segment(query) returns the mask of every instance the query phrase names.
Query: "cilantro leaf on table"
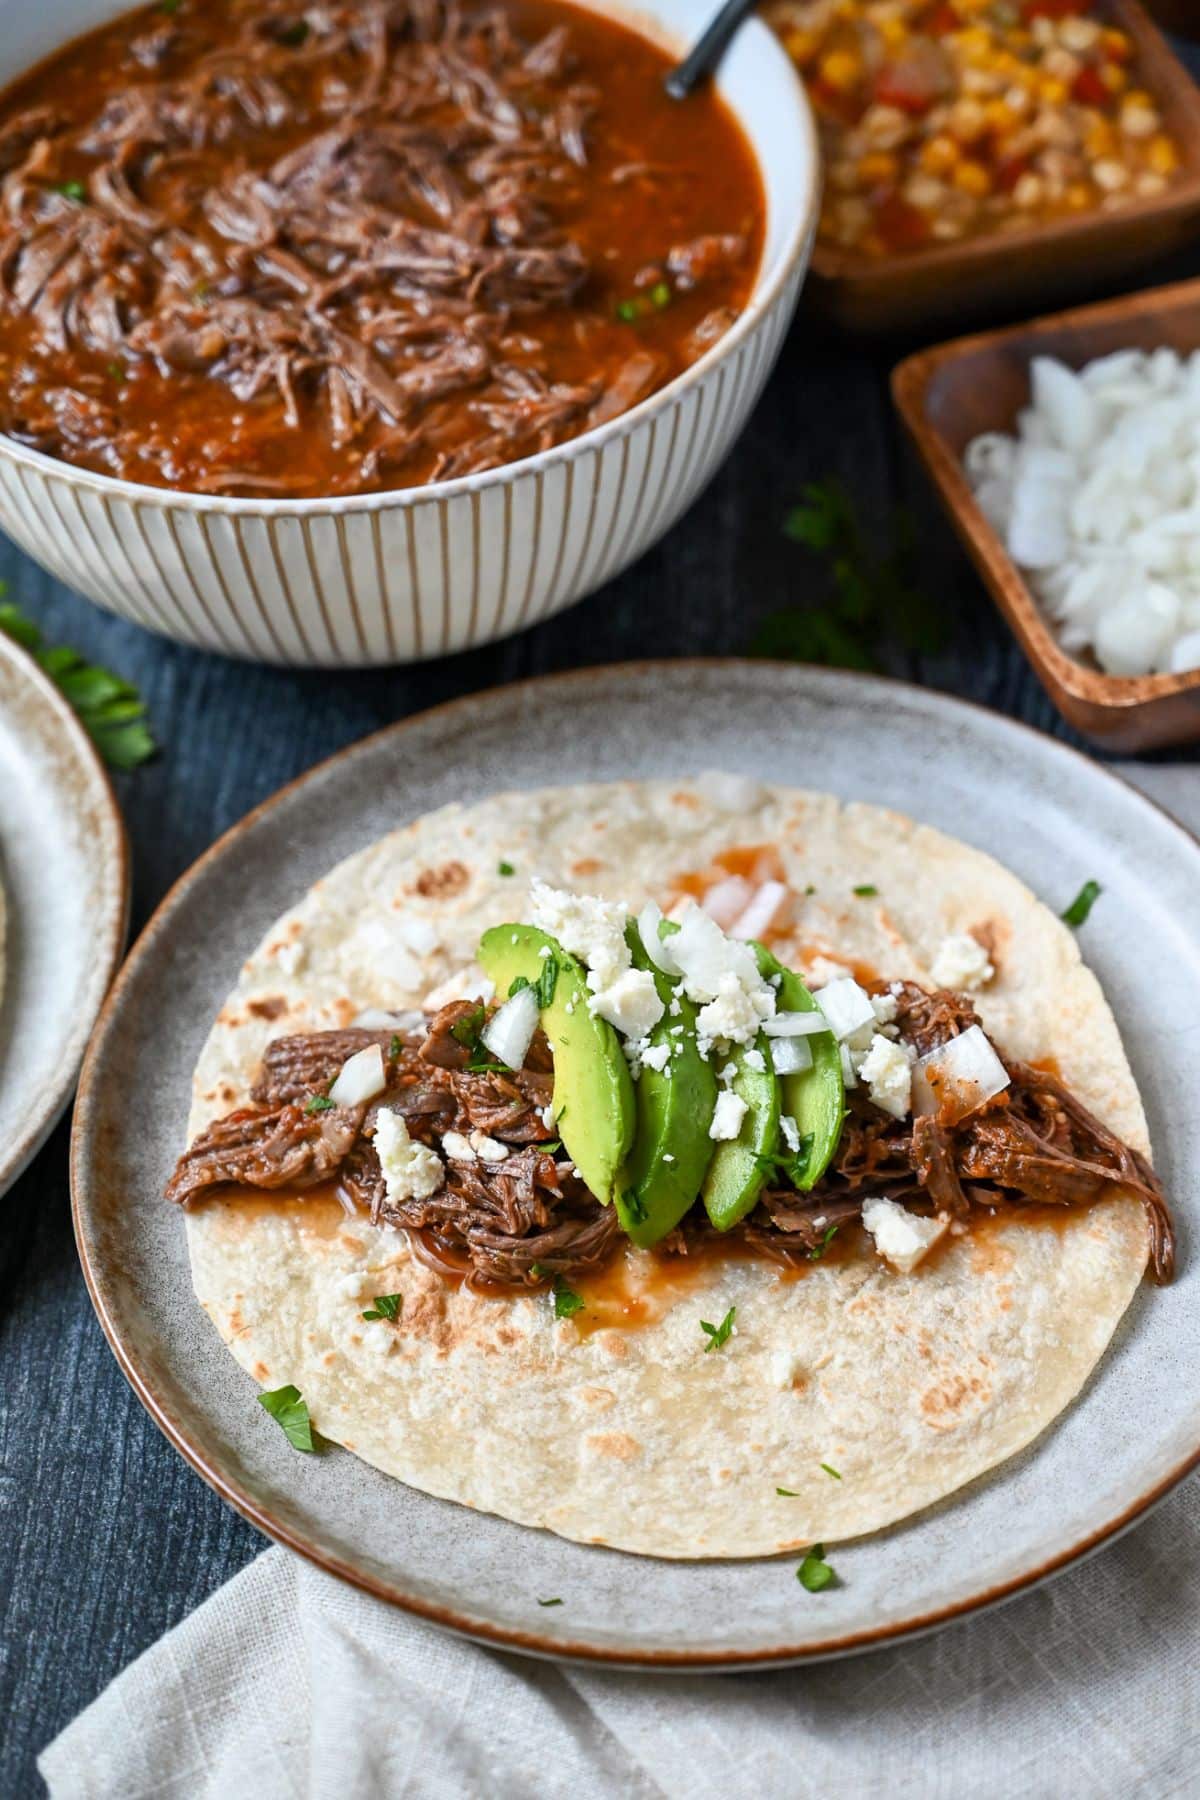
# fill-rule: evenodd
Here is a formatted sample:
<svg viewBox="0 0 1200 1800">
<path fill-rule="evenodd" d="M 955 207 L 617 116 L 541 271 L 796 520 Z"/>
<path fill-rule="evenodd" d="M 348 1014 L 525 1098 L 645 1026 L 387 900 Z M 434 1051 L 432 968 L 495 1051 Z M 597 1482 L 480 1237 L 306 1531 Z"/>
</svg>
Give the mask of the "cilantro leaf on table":
<svg viewBox="0 0 1200 1800">
<path fill-rule="evenodd" d="M 892 517 L 887 543 L 881 552 L 873 543 L 844 484 L 835 477 L 805 486 L 800 502 L 785 516 L 783 534 L 825 564 L 828 590 L 775 611 L 762 620 L 749 645 L 751 654 L 865 670 L 878 668 L 880 648 L 892 643 L 908 651 L 936 651 L 945 639 L 945 623 L 934 602 L 917 584 L 915 564 L 916 529 L 908 514 L 898 511 Z"/>
<path fill-rule="evenodd" d="M 67 646 L 47 646 L 38 627 L 16 605 L 2 600 L 6 586 L 0 581 L 0 631 L 26 650 L 72 706 L 107 767 L 120 771 L 129 772 L 156 754 L 157 746 L 146 721 L 145 706 L 135 686 L 99 666 L 89 664 L 81 654 Z"/>
<path fill-rule="evenodd" d="M 315 1447 L 308 1407 L 296 1386 L 289 1384 L 276 1390 L 262 1392 L 257 1396 L 259 1403 L 276 1420 L 295 1449 L 307 1453 L 313 1452 Z"/>
</svg>

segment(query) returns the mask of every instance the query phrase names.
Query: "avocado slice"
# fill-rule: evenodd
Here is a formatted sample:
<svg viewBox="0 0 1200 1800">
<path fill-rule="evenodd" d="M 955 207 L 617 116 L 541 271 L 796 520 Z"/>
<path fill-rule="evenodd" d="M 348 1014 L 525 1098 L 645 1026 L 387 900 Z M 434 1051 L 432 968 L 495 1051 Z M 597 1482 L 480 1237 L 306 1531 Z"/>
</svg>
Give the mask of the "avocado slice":
<svg viewBox="0 0 1200 1800">
<path fill-rule="evenodd" d="M 702 1190 L 704 1204 L 713 1225 L 722 1232 L 731 1229 L 752 1209 L 767 1178 L 778 1138 L 780 1111 L 780 1084 L 772 1069 L 768 1039 L 760 1032 L 753 1047 L 760 1053 L 764 1065 L 761 1070 L 746 1063 L 747 1047 L 736 1048 L 731 1057 L 736 1069 L 731 1090 L 748 1105 L 738 1138 L 717 1143 Z"/>
<path fill-rule="evenodd" d="M 609 1023 L 589 1013 L 585 967 L 545 933 L 528 925 L 506 924 L 488 930 L 481 939 L 477 959 L 502 998 L 519 977 L 536 987 L 552 957 L 558 973 L 551 1002 L 541 1009 L 541 1022 L 553 1049 L 555 1065 L 553 1103 L 559 1137 L 590 1193 L 606 1204 L 612 1203 L 621 1169 L 633 1143 L 636 1109 L 633 1082 L 618 1035 Z"/>
<path fill-rule="evenodd" d="M 648 1037 L 651 1048 L 667 1045 L 673 1054 L 661 1071 L 645 1065 L 635 1084 L 637 1120 L 632 1150 L 621 1173 L 616 1203 L 621 1224 L 633 1243 L 649 1249 L 677 1225 L 695 1200 L 715 1149 L 708 1135 L 717 1096 L 717 1080 L 709 1063 L 700 1055 L 696 1033 L 697 1008 L 681 991 L 678 983 L 657 969 L 646 954 L 633 921 L 625 932 L 635 967 L 650 971 L 666 1011 Z M 678 1011 L 669 1011 L 677 1000 Z"/>
<path fill-rule="evenodd" d="M 781 1113 L 795 1119 L 802 1145 L 808 1140 L 808 1156 L 796 1185 L 801 1192 L 809 1192 L 824 1173 L 838 1145 L 845 1116 L 844 1080 L 839 1047 L 831 1032 L 815 1034 L 808 1039 L 813 1059 L 811 1069 L 780 1077 Z M 781 976 L 776 992 L 779 1012 L 805 1012 L 818 1010 L 817 1002 L 797 974 L 784 968 L 762 944 L 753 945 L 761 974 L 767 978 Z"/>
</svg>

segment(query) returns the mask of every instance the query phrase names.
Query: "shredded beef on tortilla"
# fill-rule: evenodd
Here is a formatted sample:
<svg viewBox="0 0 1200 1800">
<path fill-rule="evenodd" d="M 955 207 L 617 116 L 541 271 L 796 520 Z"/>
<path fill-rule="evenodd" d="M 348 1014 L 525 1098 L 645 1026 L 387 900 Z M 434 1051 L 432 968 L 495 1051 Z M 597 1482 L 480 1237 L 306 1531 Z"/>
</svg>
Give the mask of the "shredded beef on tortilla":
<svg viewBox="0 0 1200 1800">
<path fill-rule="evenodd" d="M 480 1067 L 476 1043 L 483 1012 L 477 1002 L 453 1002 L 426 1020 L 420 1033 L 352 1029 L 283 1037 L 267 1045 L 249 1105 L 210 1125 L 182 1156 L 166 1195 L 187 1206 L 214 1189 L 306 1190 L 336 1178 L 345 1205 L 408 1231 L 415 1254 L 440 1272 L 485 1292 L 527 1287 L 602 1267 L 623 1241 L 615 1210 L 596 1201 L 552 1142 L 546 1110 L 552 1094 L 552 1058 L 540 1031 L 522 1071 Z M 1173 1275 L 1175 1236 L 1160 1184 L 1146 1159 L 1123 1143 L 1082 1105 L 1055 1073 L 1006 1061 L 1012 1084 L 1005 1092 L 954 1125 L 933 1114 L 894 1120 L 856 1090 L 847 1095 L 848 1117 L 831 1167 L 809 1194 L 770 1185 L 737 1234 L 758 1251 L 795 1265 L 824 1253 L 831 1231 L 858 1222 L 864 1200 L 881 1195 L 958 1219 L 1028 1203 L 1083 1207 L 1119 1190 L 1139 1196 L 1147 1213 L 1152 1278 L 1163 1284 Z M 373 1139 L 375 1117 L 382 1106 L 400 1113 L 412 1137 L 435 1147 L 446 1159 L 445 1184 L 431 1196 L 390 1203 Z M 903 1037 L 924 1055 L 980 1021 L 969 999 L 897 982 L 897 1024 Z M 318 1106 L 348 1057 L 375 1043 L 383 1053 L 388 1087 L 370 1106 Z M 510 1150 L 501 1162 L 458 1159 L 444 1149 L 448 1132 L 496 1139 Z M 687 1222 L 660 1246 L 665 1254 L 684 1254 L 710 1228 Z"/>
</svg>

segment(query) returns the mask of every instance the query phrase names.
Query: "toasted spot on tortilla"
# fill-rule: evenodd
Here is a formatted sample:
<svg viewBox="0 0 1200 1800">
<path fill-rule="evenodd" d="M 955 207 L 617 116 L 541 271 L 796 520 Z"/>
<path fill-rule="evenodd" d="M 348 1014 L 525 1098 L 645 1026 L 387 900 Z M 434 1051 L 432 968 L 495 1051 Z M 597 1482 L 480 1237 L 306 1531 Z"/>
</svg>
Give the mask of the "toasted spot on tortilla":
<svg viewBox="0 0 1200 1800">
<path fill-rule="evenodd" d="M 571 871 L 572 875 L 582 879 L 602 872 L 604 866 L 598 859 L 590 857 L 579 858 L 572 866 Z"/>
<path fill-rule="evenodd" d="M 585 1406 L 593 1410 L 600 1411 L 607 1410 L 616 1403 L 616 1396 L 611 1390 L 597 1387 L 587 1386 L 578 1390 L 578 1397 Z"/>
<path fill-rule="evenodd" d="M 642 1447 L 634 1438 L 624 1433 L 608 1433 L 594 1434 L 585 1439 L 586 1446 L 593 1454 L 621 1461 L 627 1461 L 635 1459 L 642 1454 Z"/>
<path fill-rule="evenodd" d="M 252 1372 L 255 1378 L 261 1382 L 265 1382 L 270 1379 L 270 1372 L 266 1365 L 258 1360 L 253 1366 Z"/>
<path fill-rule="evenodd" d="M 427 898 L 448 898 L 460 893 L 469 885 L 470 873 L 461 861 L 451 860 L 439 868 L 425 869 L 417 876 L 414 886 L 415 892 Z"/>
<path fill-rule="evenodd" d="M 288 1011 L 288 1001 L 280 996 L 267 996 L 247 1002 L 247 1011 L 255 1017 L 274 1021 Z"/>
<path fill-rule="evenodd" d="M 920 1400 L 920 1407 L 927 1424 L 935 1430 L 953 1430 L 968 1417 L 981 1410 L 991 1398 L 991 1386 L 978 1377 L 955 1374 L 943 1379 L 941 1383 L 926 1389 Z"/>
</svg>

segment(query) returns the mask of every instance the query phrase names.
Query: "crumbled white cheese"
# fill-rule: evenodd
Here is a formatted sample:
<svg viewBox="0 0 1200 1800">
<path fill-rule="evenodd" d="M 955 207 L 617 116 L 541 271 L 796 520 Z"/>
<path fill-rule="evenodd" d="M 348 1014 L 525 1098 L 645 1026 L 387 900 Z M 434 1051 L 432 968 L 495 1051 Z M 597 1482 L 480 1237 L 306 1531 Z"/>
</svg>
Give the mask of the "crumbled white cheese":
<svg viewBox="0 0 1200 1800">
<path fill-rule="evenodd" d="M 641 1052 L 640 1060 L 643 1066 L 658 1072 L 663 1070 L 670 1058 L 672 1047 L 668 1042 L 646 1047 Z"/>
<path fill-rule="evenodd" d="M 791 1115 L 781 1115 L 780 1126 L 784 1140 L 789 1150 L 794 1154 L 799 1152 L 801 1139 L 797 1121 Z"/>
<path fill-rule="evenodd" d="M 537 878 L 531 883 L 531 922 L 556 940 L 564 950 L 580 959 L 597 981 L 588 981 L 594 992 L 607 985 L 631 965 L 631 955 L 624 936 L 628 910 L 623 904 L 552 888 Z"/>
<path fill-rule="evenodd" d="M 426 1198 L 443 1186 L 445 1174 L 444 1164 L 436 1151 L 411 1139 L 404 1118 L 397 1112 L 384 1108 L 376 1116 L 375 1142 L 389 1202 L 397 1205 L 406 1200 Z"/>
<path fill-rule="evenodd" d="M 743 1060 L 746 1066 L 757 1072 L 765 1072 L 765 1059 L 762 1051 L 754 1046 L 745 1052 Z"/>
<path fill-rule="evenodd" d="M 477 1158 L 469 1140 L 462 1134 L 455 1131 L 448 1131 L 443 1135 L 442 1146 L 444 1154 L 452 1160 L 463 1162 L 474 1162 Z"/>
<path fill-rule="evenodd" d="M 713 1043 L 720 1039 L 729 1043 L 750 1044 L 757 1034 L 767 1013 L 763 1010 L 761 995 L 748 990 L 732 971 L 718 977 L 717 993 L 700 1009 L 697 1018 L 697 1033 L 702 1055 L 708 1055 Z M 763 984 L 762 993 L 769 996 L 773 1011 L 774 995 Z"/>
<path fill-rule="evenodd" d="M 510 1154 L 509 1147 L 479 1130 L 475 1130 L 470 1134 L 469 1145 L 481 1161 L 490 1164 L 498 1164 L 506 1160 Z"/>
<path fill-rule="evenodd" d="M 862 1223 L 874 1241 L 877 1252 L 901 1273 L 909 1273 L 947 1231 L 949 1220 L 945 1215 L 929 1218 L 913 1214 L 892 1200 L 883 1197 L 864 1200 L 862 1211 Z"/>
<path fill-rule="evenodd" d="M 627 968 L 593 994 L 588 1004 L 590 1013 L 605 1020 L 626 1037 L 635 1040 L 644 1038 L 664 1014 L 664 1005 L 658 993 L 654 977 L 649 971 Z M 594 979 L 589 973 L 589 986 Z"/>
<path fill-rule="evenodd" d="M 915 1055 L 909 1048 L 878 1033 L 872 1039 L 868 1052 L 859 1063 L 857 1073 L 868 1086 L 869 1097 L 872 1103 L 896 1119 L 904 1119 L 912 1108 L 912 1068 Z"/>
<path fill-rule="evenodd" d="M 724 1066 L 719 1072 L 719 1078 L 722 1083 L 729 1084 L 735 1079 L 738 1071 L 736 1063 L 731 1061 Z"/>
<path fill-rule="evenodd" d="M 651 971 L 634 969 L 625 931 L 628 913 L 624 904 L 554 889 L 536 878 L 531 887 L 531 921 L 586 965 L 590 1013 L 607 1021 L 626 1038 L 643 1039 L 663 1015 L 664 1008 Z"/>
<path fill-rule="evenodd" d="M 898 1011 L 898 1001 L 895 995 L 890 992 L 870 996 L 871 1003 L 877 1024 L 882 1025 L 894 1024 Z"/>
<path fill-rule="evenodd" d="M 770 1360 L 771 1383 L 782 1391 L 788 1391 L 795 1387 L 797 1381 L 803 1371 L 801 1362 L 795 1351 L 780 1350 L 773 1353 Z"/>
<path fill-rule="evenodd" d="M 986 984 L 994 975 L 995 971 L 985 948 L 970 933 L 955 933 L 946 937 L 940 945 L 930 971 L 932 980 L 939 987 L 961 992 L 971 992 Z"/>
<path fill-rule="evenodd" d="M 837 1039 L 853 1048 L 866 1049 L 876 1028 L 876 1016 L 869 994 L 851 977 L 841 977 L 826 984 L 816 995 L 817 1004 Z"/>
<path fill-rule="evenodd" d="M 676 1159 L 674 1155 L 668 1152 L 663 1152 L 661 1160 L 665 1163 L 673 1163 Z"/>
<path fill-rule="evenodd" d="M 719 1094 L 709 1131 L 709 1138 L 719 1141 L 733 1140 L 737 1138 L 748 1110 L 747 1103 L 727 1088 Z"/>
<path fill-rule="evenodd" d="M 678 994 L 674 994 L 670 1002 L 668 1010 L 671 1017 L 677 1018 L 681 1016 L 682 1011 L 681 1002 Z"/>
</svg>

